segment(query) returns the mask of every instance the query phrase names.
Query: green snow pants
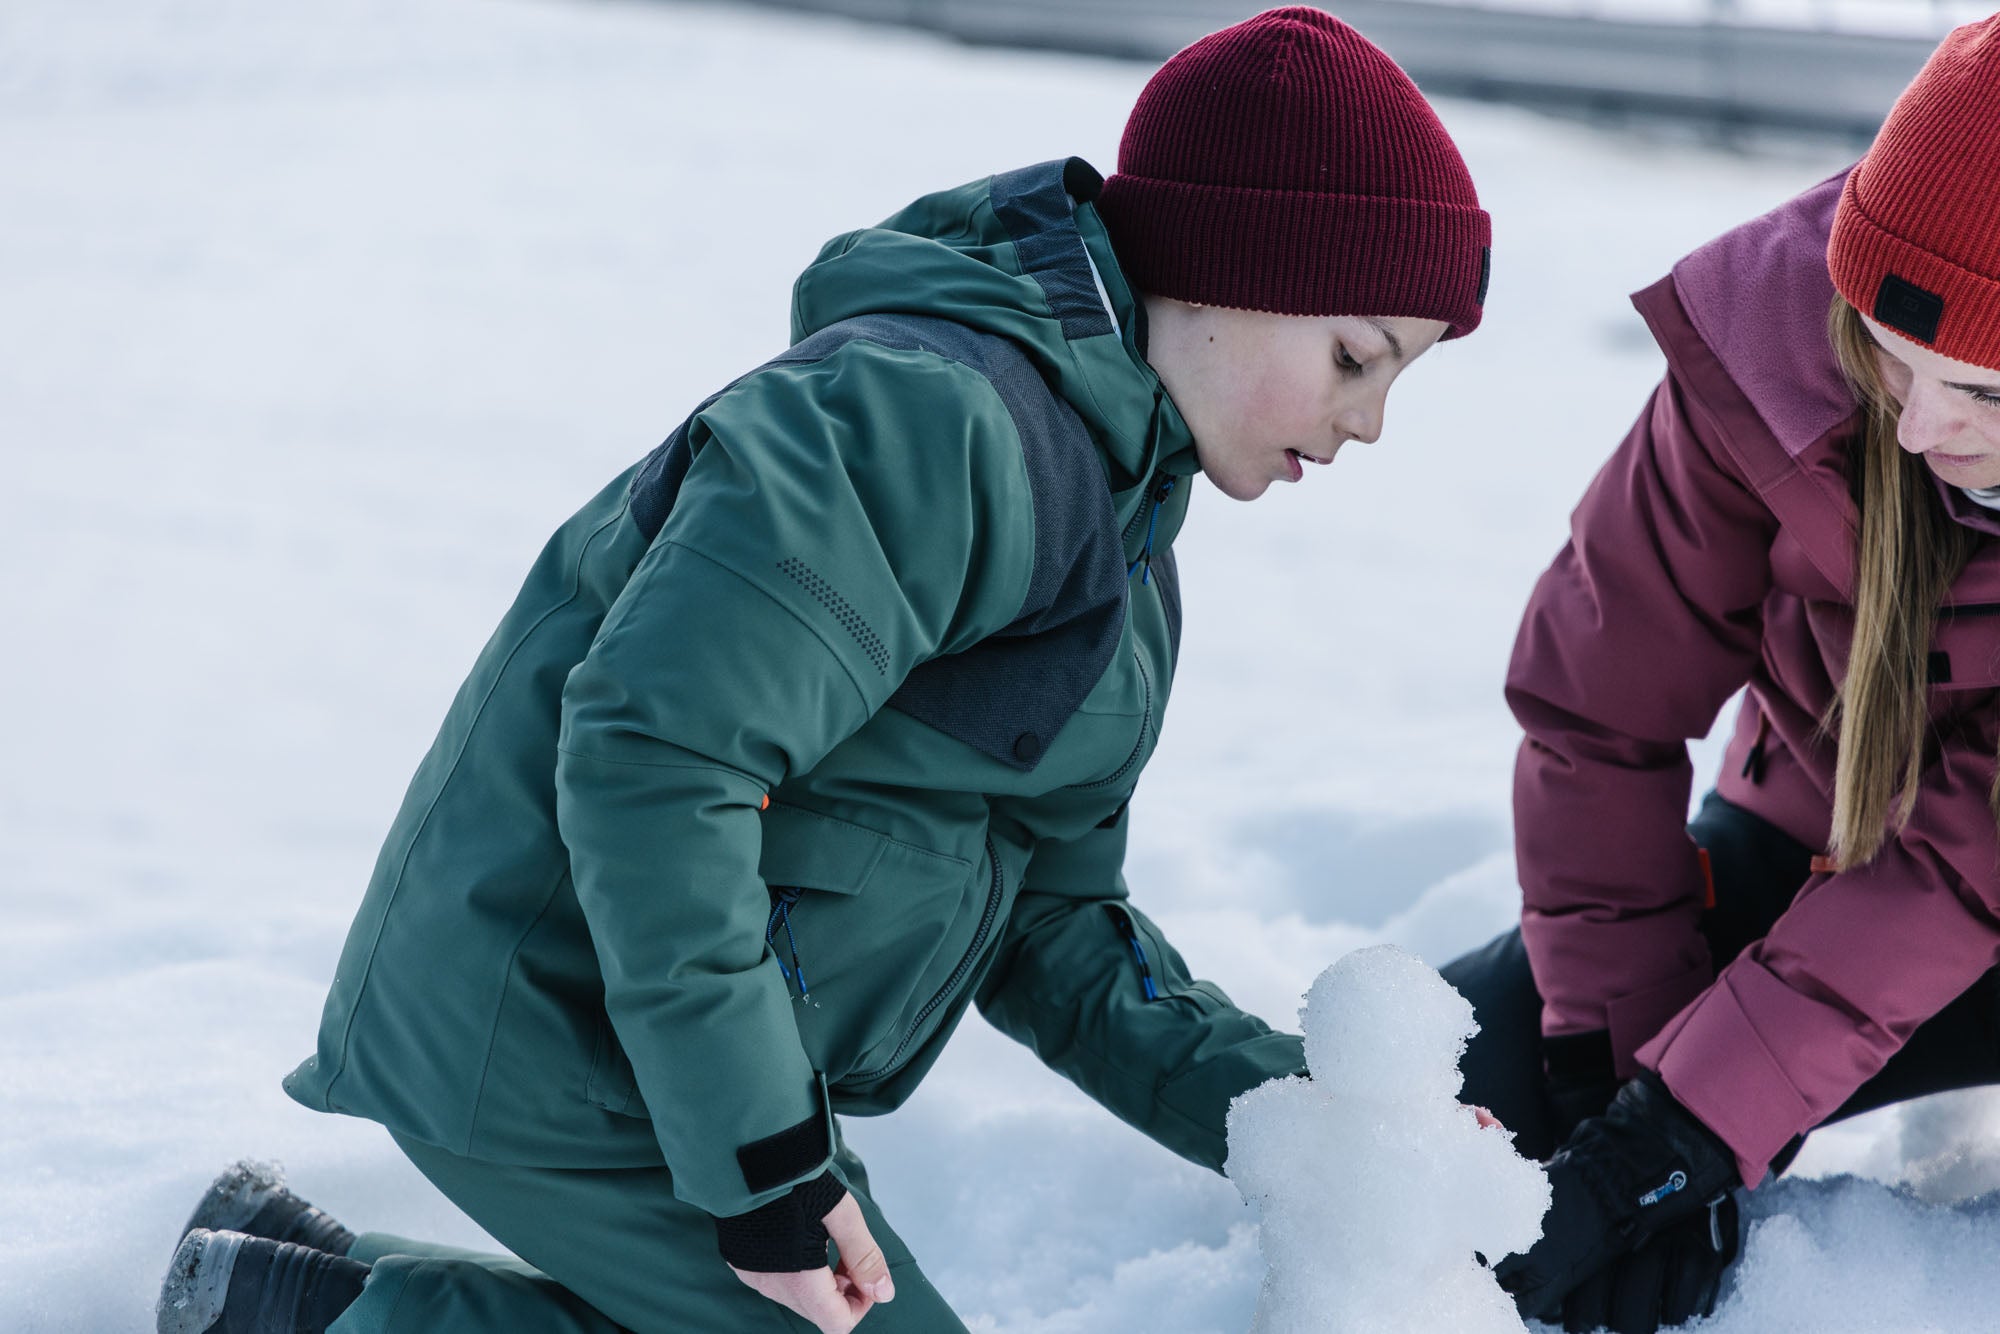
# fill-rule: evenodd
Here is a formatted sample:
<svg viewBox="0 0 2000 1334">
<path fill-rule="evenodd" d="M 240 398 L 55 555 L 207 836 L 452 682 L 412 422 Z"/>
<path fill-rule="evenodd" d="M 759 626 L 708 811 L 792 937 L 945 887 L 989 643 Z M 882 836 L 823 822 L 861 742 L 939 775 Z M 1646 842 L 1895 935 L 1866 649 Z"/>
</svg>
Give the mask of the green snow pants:
<svg viewBox="0 0 2000 1334">
<path fill-rule="evenodd" d="M 361 1297 L 330 1327 L 329 1334 L 730 1334 L 736 1331 L 811 1334 L 815 1327 L 743 1285 L 720 1258 L 710 1217 L 674 1197 L 665 1168 L 590 1170 L 525 1168 L 478 1162 L 397 1136 L 398 1145 L 439 1191 L 523 1260 L 426 1244 L 378 1233 L 362 1234 L 350 1253 L 373 1268 Z M 842 1145 L 834 1166 L 861 1206 L 873 1236 L 890 1263 L 897 1296 L 871 1310 L 857 1329 L 868 1334 L 965 1334 L 965 1327 L 926 1279 L 869 1195 L 864 1165 Z"/>
</svg>

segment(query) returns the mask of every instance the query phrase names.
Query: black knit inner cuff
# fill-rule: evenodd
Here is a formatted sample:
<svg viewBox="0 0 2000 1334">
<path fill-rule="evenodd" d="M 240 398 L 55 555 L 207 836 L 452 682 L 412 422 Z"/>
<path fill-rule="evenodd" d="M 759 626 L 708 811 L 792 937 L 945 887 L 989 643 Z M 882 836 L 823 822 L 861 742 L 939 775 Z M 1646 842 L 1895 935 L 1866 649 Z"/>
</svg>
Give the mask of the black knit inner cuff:
<svg viewBox="0 0 2000 1334">
<path fill-rule="evenodd" d="M 1582 1033 L 1543 1037 L 1543 1050 L 1545 1065 L 1550 1082 L 1561 1087 L 1578 1087 L 1602 1084 L 1616 1084 L 1614 1051 L 1609 1030 L 1595 1030 Z"/>
<path fill-rule="evenodd" d="M 744 1272 L 798 1272 L 826 1266 L 828 1233 L 822 1221 L 847 1191 L 830 1170 L 763 1206 L 739 1216 L 715 1218 L 719 1250 L 726 1262 Z"/>
</svg>

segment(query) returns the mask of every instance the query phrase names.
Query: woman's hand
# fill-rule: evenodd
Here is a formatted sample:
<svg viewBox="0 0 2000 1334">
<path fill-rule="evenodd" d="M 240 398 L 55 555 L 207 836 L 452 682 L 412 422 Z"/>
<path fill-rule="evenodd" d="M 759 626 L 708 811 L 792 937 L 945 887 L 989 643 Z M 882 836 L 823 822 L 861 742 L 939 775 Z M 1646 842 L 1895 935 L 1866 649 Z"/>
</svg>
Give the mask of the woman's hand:
<svg viewBox="0 0 2000 1334">
<path fill-rule="evenodd" d="M 1713 1315 L 1726 1269 L 1740 1251 L 1740 1218 L 1734 1192 L 1720 1195 L 1706 1210 L 1667 1228 L 1579 1285 L 1563 1299 L 1563 1328 L 1573 1334 L 1608 1328 L 1614 1334 L 1655 1334 L 1663 1328 L 1676 1328 L 1695 1317 Z"/>
<path fill-rule="evenodd" d="M 1551 1319 L 1572 1292 L 1600 1271 L 1682 1221 L 1704 1214 L 1738 1182 L 1734 1156 L 1728 1145 L 1679 1104 L 1656 1074 L 1644 1072 L 1622 1087 L 1603 1116 L 1587 1119 L 1546 1165 L 1552 1196 L 1540 1239 L 1525 1253 L 1507 1257 L 1495 1267 L 1495 1276 L 1526 1318 Z"/>
<path fill-rule="evenodd" d="M 730 1266 L 738 1278 L 752 1289 L 814 1324 L 824 1334 L 848 1334 L 877 1302 L 892 1301 L 895 1291 L 885 1258 L 872 1237 L 859 1206 L 849 1192 L 824 1217 L 824 1227 L 838 1250 L 839 1268 L 770 1273 L 747 1271 Z"/>
</svg>

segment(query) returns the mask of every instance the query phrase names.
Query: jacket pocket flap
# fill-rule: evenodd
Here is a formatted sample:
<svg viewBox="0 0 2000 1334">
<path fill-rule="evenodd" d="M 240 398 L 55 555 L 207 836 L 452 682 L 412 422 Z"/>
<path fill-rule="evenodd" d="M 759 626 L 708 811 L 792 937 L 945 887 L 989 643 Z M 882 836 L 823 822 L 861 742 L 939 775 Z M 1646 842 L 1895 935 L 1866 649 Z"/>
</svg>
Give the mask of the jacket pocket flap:
<svg viewBox="0 0 2000 1334">
<path fill-rule="evenodd" d="M 766 884 L 851 894 L 861 892 L 871 881 L 918 878 L 934 883 L 957 883 L 970 876 L 973 869 L 970 861 L 906 843 L 865 827 L 798 807 L 774 802 L 762 814 L 763 841 L 759 869 Z"/>
<path fill-rule="evenodd" d="M 1931 667 L 1932 684 L 1947 689 L 1990 689 L 2000 685 L 2000 613 L 2000 606 L 1983 606 L 1963 609 L 1955 616 L 1948 611 L 1941 614 L 1935 627 Z"/>
</svg>

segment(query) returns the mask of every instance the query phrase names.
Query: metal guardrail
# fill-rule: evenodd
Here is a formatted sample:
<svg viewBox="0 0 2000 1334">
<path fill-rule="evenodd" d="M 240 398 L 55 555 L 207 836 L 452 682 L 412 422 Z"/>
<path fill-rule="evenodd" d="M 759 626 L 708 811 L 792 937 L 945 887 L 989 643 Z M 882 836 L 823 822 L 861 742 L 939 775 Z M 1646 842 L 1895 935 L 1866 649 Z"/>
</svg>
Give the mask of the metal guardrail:
<svg viewBox="0 0 2000 1334">
<path fill-rule="evenodd" d="M 1880 35 L 1822 27 L 1762 26 L 1725 17 L 1736 10 L 1725 0 L 1711 5 L 1711 19 L 1678 23 L 1595 13 L 1540 12 L 1407 0 L 1342 0 L 1325 6 L 1382 46 L 1429 92 L 1616 113 L 1669 116 L 1722 126 L 1763 127 L 1868 137 L 1935 46 L 1936 36 Z M 1268 7 L 1236 0 L 758 0 L 762 3 L 919 27 L 971 42 L 1075 51 L 1158 61 L 1210 31 Z"/>
</svg>

